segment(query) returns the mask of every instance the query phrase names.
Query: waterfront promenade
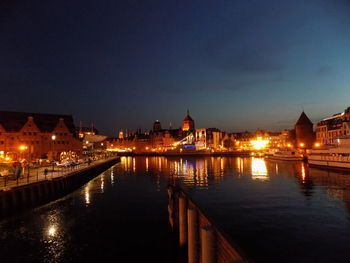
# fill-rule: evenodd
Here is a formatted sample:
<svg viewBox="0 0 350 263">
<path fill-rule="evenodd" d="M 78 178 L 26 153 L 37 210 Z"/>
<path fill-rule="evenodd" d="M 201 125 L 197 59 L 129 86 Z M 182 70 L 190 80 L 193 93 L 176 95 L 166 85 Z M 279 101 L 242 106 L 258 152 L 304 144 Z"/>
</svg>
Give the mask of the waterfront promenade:
<svg viewBox="0 0 350 263">
<path fill-rule="evenodd" d="M 83 170 L 105 162 L 116 157 L 114 156 L 108 156 L 110 157 L 93 160 L 92 159 L 91 163 L 86 162 L 78 164 L 73 166 L 67 167 L 49 166 L 45 166 L 34 168 L 25 168 L 20 177 L 16 179 L 14 175 L 0 176 L 0 191 L 5 191 L 10 190 L 17 187 L 22 186 L 33 183 L 47 180 L 51 180 L 55 178 L 69 176 L 71 173 L 81 171 Z"/>
</svg>

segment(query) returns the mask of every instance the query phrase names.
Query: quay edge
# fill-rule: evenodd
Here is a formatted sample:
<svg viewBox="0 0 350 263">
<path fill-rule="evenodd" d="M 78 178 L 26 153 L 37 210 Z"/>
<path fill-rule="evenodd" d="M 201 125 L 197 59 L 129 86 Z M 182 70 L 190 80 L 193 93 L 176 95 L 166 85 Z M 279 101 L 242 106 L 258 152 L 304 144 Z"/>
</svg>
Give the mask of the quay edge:
<svg viewBox="0 0 350 263">
<path fill-rule="evenodd" d="M 67 175 L 60 177 L 41 181 L 12 188 L 6 191 L 0 191 L 0 218 L 12 215 L 18 212 L 44 204 L 64 196 L 69 193 L 75 190 L 114 165 L 120 162 L 120 157 L 115 157 L 102 163 L 96 164 L 81 170 L 75 171 Z"/>
</svg>

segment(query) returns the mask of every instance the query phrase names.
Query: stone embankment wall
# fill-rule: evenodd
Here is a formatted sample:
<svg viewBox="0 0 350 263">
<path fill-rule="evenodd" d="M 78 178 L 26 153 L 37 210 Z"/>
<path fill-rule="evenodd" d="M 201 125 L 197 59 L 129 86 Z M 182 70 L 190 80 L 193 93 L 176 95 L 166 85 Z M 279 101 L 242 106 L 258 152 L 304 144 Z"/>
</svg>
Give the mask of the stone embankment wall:
<svg viewBox="0 0 350 263">
<path fill-rule="evenodd" d="M 81 170 L 75 171 L 67 175 L 60 177 L 41 181 L 25 185 L 12 188 L 6 191 L 0 191 L 0 217 L 8 216 L 22 210 L 37 206 L 56 199 L 62 197 L 83 185 L 101 173 L 120 161 L 120 157 L 115 157 L 117 158 L 110 159 L 102 163 L 96 164 Z"/>
</svg>

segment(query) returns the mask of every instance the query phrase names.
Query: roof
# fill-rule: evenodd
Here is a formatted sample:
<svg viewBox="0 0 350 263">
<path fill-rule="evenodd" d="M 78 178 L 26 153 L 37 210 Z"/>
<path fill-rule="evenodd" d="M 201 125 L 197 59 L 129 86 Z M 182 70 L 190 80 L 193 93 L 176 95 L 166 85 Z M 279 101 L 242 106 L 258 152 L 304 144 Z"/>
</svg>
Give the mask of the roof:
<svg viewBox="0 0 350 263">
<path fill-rule="evenodd" d="M 184 119 L 183 121 L 193 121 L 193 119 L 187 114 Z"/>
<path fill-rule="evenodd" d="M 305 111 L 303 111 L 300 116 L 298 120 L 295 125 L 313 125 L 313 124 L 304 112 Z"/>
<path fill-rule="evenodd" d="M 73 119 L 72 115 L 59 115 L 55 114 L 33 113 L 22 112 L 6 111 L 0 111 L 0 122 L 3 126 L 6 131 L 15 132 L 20 131 L 23 126 L 27 123 L 29 117 L 33 117 L 33 120 L 41 132 L 52 132 L 56 126 L 60 118 L 62 118 L 69 131 L 75 134 L 75 128 Z"/>
<path fill-rule="evenodd" d="M 189 114 L 189 110 L 187 110 L 187 113 L 183 121 L 193 121 L 193 120 L 190 116 Z"/>
<path fill-rule="evenodd" d="M 92 132 L 92 131 L 96 134 L 100 133 L 99 132 L 95 127 L 76 127 L 76 131 L 79 132 L 80 132 L 80 131 L 84 133 L 87 132 Z"/>
</svg>

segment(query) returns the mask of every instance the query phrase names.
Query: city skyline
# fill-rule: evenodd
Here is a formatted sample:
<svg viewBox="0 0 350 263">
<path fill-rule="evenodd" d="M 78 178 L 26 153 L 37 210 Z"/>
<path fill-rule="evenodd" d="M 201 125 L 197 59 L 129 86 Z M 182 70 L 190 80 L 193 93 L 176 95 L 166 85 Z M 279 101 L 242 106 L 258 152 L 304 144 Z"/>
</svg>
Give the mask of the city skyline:
<svg viewBox="0 0 350 263">
<path fill-rule="evenodd" d="M 348 107 L 348 93 L 350 52 L 348 48 L 350 37 L 347 33 L 350 23 L 348 13 L 350 6 L 348 2 L 324 0 L 308 2 L 300 1 L 271 1 L 215 1 L 179 1 L 175 2 L 155 1 L 148 3 L 144 1 L 117 2 L 109 1 L 99 4 L 83 1 L 51 3 L 6 1 L 1 4 L 0 12 L 2 19 L 0 30 L 4 40 L 0 42 L 0 84 L 2 92 L 1 110 L 66 114 L 73 114 L 78 126 L 80 119 L 86 127 L 93 123 L 101 132 L 111 136 L 116 135 L 120 128 L 150 130 L 153 122 L 158 119 L 165 129 L 171 121 L 173 128 L 180 126 L 188 108 L 198 127 L 216 127 L 224 131 L 233 132 L 261 129 L 272 130 L 291 129 L 303 109 L 314 123 Z"/>
</svg>

